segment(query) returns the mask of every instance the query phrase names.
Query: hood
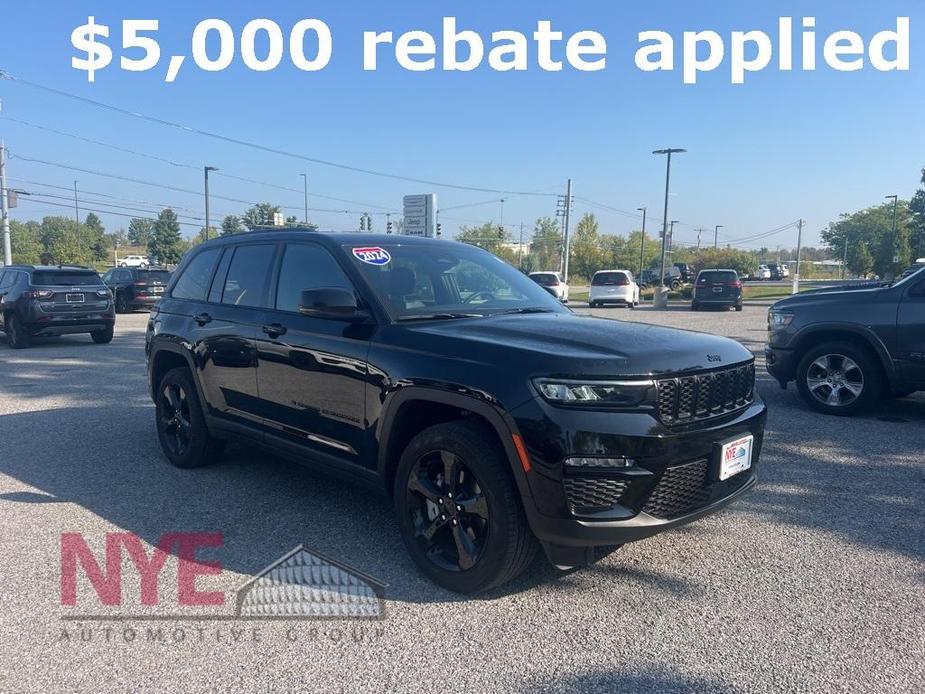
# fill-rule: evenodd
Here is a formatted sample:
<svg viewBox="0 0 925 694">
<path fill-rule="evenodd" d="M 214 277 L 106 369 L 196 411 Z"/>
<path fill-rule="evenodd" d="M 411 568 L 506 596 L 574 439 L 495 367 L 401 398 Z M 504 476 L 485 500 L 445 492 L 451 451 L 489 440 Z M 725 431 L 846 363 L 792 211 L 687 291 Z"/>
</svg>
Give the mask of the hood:
<svg viewBox="0 0 925 694">
<path fill-rule="evenodd" d="M 786 309 L 823 304 L 838 303 L 863 303 L 881 296 L 885 290 L 889 290 L 890 286 L 879 283 L 874 284 L 848 285 L 805 291 L 781 300 L 772 305 L 772 309 Z"/>
<path fill-rule="evenodd" d="M 630 322 L 565 313 L 512 315 L 417 324 L 406 328 L 415 334 L 415 344 L 433 352 L 437 352 L 532 374 L 565 377 L 651 376 L 720 368 L 752 360 L 752 354 L 738 342 L 713 335 Z"/>
</svg>

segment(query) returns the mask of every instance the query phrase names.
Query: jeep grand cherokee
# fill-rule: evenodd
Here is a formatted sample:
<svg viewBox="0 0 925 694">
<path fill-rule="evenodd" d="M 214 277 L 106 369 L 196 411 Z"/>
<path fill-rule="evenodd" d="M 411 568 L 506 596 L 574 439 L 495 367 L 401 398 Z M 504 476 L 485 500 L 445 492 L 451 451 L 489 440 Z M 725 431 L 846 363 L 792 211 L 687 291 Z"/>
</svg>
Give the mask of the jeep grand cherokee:
<svg viewBox="0 0 925 694">
<path fill-rule="evenodd" d="M 155 426 L 165 455 L 174 466 L 195 467 L 217 459 L 227 438 L 243 438 L 296 460 L 374 483 L 391 495 L 406 548 L 422 571 L 440 585 L 459 592 L 481 591 L 514 578 L 529 564 L 539 544 L 556 566 L 578 566 L 594 559 L 595 550 L 645 538 L 715 511 L 753 486 L 767 411 L 755 392 L 753 355 L 736 342 L 714 336 L 576 315 L 507 263 L 478 248 L 454 242 L 408 237 L 275 231 L 225 237 L 201 244 L 186 257 L 148 321 L 146 344 L 150 394 L 156 405 Z"/>
</svg>

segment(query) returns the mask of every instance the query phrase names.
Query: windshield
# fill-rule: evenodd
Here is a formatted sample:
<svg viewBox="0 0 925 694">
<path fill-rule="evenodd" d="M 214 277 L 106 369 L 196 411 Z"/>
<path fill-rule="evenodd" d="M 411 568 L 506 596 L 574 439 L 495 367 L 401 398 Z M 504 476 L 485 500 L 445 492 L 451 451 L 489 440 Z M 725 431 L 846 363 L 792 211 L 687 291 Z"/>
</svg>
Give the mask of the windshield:
<svg viewBox="0 0 925 694">
<path fill-rule="evenodd" d="M 592 280 L 592 286 L 625 286 L 629 284 L 629 280 L 625 272 L 600 272 L 595 274 Z"/>
<path fill-rule="evenodd" d="M 554 297 L 503 260 L 483 250 L 468 245 L 436 241 L 432 243 L 392 244 L 381 246 L 345 246 L 347 256 L 362 273 L 392 317 L 399 320 L 430 316 L 449 318 L 460 316 L 484 316 L 505 312 L 535 309 L 553 312 L 569 312 Z"/>
<path fill-rule="evenodd" d="M 925 271 L 925 266 L 917 268 L 910 268 L 911 272 L 908 274 L 903 274 L 892 286 L 904 285 L 909 282 L 914 278 L 920 278 L 925 277 L 924 269 Z"/>
<path fill-rule="evenodd" d="M 92 286 L 101 285 L 102 281 L 97 273 L 89 270 L 84 271 L 78 270 L 46 270 L 33 272 L 32 284 L 36 286 L 61 286 L 65 285 L 76 286 Z"/>
<path fill-rule="evenodd" d="M 169 281 L 171 274 L 170 272 L 163 270 L 140 270 L 136 272 L 138 281 L 160 282 L 165 284 Z"/>
</svg>

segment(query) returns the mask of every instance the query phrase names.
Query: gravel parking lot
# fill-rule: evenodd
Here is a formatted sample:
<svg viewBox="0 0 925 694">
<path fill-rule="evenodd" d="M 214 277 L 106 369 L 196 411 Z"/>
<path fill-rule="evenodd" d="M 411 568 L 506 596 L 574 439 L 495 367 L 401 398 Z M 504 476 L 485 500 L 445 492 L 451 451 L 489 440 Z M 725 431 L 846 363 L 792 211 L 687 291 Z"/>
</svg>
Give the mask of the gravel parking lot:
<svg viewBox="0 0 925 694">
<path fill-rule="evenodd" d="M 758 489 L 731 508 L 679 530 L 623 548 L 587 569 L 560 575 L 540 559 L 521 580 L 487 596 L 468 600 L 436 588 L 418 574 L 404 550 L 389 505 L 359 490 L 241 446 L 233 447 L 222 465 L 187 472 L 170 467 L 158 450 L 143 365 L 144 312 L 119 317 L 114 343 L 99 347 L 85 335 L 43 340 L 27 351 L 0 350 L 0 692 L 109 691 L 261 692 L 266 691 L 623 691 L 629 692 L 924 691 L 925 687 L 925 396 L 886 402 L 867 417 L 850 420 L 820 416 L 803 407 L 792 387 L 784 393 L 763 371 L 766 306 L 746 306 L 743 313 L 598 309 L 594 315 L 675 326 L 734 337 L 759 355 L 759 389 L 771 409 Z M 149 552 L 163 532 L 221 531 L 225 545 L 220 554 L 222 574 L 199 579 L 198 588 L 231 592 L 299 543 L 355 567 L 387 584 L 387 618 L 378 622 L 120 621 L 137 603 L 138 575 L 128 557 L 123 562 L 123 604 L 102 621 L 64 621 L 75 609 L 61 606 L 59 545 L 61 532 L 81 532 L 102 558 L 105 532 L 131 532 L 143 539 Z M 163 605 L 147 611 L 165 616 L 176 613 L 176 584 L 164 577 L 160 585 Z M 160 627 L 169 635 L 162 641 L 147 633 Z"/>
</svg>

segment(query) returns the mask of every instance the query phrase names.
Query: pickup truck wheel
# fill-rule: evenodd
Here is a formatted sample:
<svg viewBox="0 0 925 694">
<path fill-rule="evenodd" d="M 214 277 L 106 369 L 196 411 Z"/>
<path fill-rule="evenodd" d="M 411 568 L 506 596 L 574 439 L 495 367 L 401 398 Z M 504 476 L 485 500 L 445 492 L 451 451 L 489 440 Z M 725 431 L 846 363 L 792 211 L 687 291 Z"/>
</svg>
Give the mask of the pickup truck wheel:
<svg viewBox="0 0 925 694">
<path fill-rule="evenodd" d="M 492 433 L 480 426 L 467 422 L 451 422 L 430 427 L 416 436 L 403 452 L 396 472 L 394 499 L 403 540 L 412 558 L 424 574 L 437 584 L 452 591 L 467 594 L 488 590 L 511 580 L 520 574 L 535 557 L 537 542 L 528 528 L 518 493 L 505 456 L 491 440 Z"/>
<path fill-rule="evenodd" d="M 195 468 L 214 462 L 222 453 L 225 442 L 212 437 L 207 428 L 198 396 L 188 368 L 180 367 L 168 371 L 161 380 L 158 386 L 156 401 L 156 428 L 161 448 L 172 465 L 182 468 Z"/>
<path fill-rule="evenodd" d="M 822 413 L 847 416 L 857 414 L 877 401 L 882 390 L 880 370 L 866 351 L 846 341 L 822 344 L 806 353 L 798 366 L 796 380 L 799 392 L 809 406 Z"/>
</svg>

